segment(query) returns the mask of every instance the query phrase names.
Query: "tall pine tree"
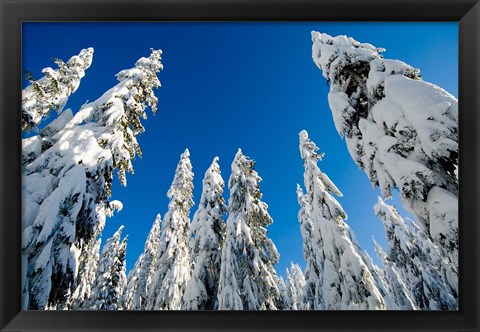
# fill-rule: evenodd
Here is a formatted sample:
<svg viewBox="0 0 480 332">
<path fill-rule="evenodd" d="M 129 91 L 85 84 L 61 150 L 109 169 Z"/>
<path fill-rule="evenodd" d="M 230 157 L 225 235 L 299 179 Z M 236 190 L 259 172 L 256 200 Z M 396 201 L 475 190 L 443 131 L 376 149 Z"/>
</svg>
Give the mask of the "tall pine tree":
<svg viewBox="0 0 480 332">
<path fill-rule="evenodd" d="M 92 62 L 94 48 L 82 49 L 79 54 L 70 58 L 66 63 L 59 59 L 53 59 L 59 69 L 55 70 L 49 67 L 42 69 L 44 76 L 38 80 L 34 79 L 29 71 L 26 74 L 30 84 L 26 88 L 22 90 L 22 131 L 26 131 L 35 128 L 53 110 L 61 113 L 70 95 L 78 89 L 81 80 L 85 74 L 85 70 L 89 68 Z"/>
<path fill-rule="evenodd" d="M 311 205 L 307 195 L 305 195 L 300 185 L 297 183 L 297 197 L 300 207 L 298 216 L 303 243 L 302 247 L 304 256 L 306 261 L 306 266 L 304 275 L 305 283 L 303 294 L 303 309 L 308 310 L 320 310 L 325 307 L 321 290 L 322 286 L 321 282 L 322 280 L 321 276 L 322 268 L 321 256 L 315 253 L 321 252 L 322 249 L 318 247 L 320 241 L 316 241 L 316 234 L 313 222 Z"/>
<path fill-rule="evenodd" d="M 316 32 L 312 32 L 312 58 L 330 85 L 328 99 L 337 131 L 341 136 L 345 136 L 348 149 L 356 164 L 365 171 L 372 185 L 379 186 L 384 198 L 390 197 L 393 188 L 399 188 L 403 206 L 425 227 L 429 236 L 442 250 L 442 254 L 448 257 L 454 266 L 458 267 L 458 180 L 456 172 L 458 167 L 458 101 L 443 89 L 420 80 L 419 71 L 400 61 L 383 59 L 380 54 L 383 50 L 366 43 L 361 43 L 345 36 L 334 37 Z"/>
<path fill-rule="evenodd" d="M 227 220 L 226 237 L 222 250 L 222 257 L 219 286 L 219 310 L 277 310 L 276 303 L 280 295 L 277 283 L 277 278 L 274 266 L 280 257 L 274 244 L 267 236 L 266 227 L 273 222 L 267 210 L 267 204 L 261 201 L 262 195 L 259 187 L 260 177 L 254 169 L 254 161 L 243 155 L 242 151 L 239 149 L 232 163 L 232 173 L 229 180 L 230 197 L 228 203 L 228 209 L 229 215 Z"/>
<path fill-rule="evenodd" d="M 132 160 L 142 153 L 135 137 L 144 130 L 140 118 L 146 118 L 147 103 L 155 114 L 157 100 L 152 89 L 160 86 L 156 73 L 162 70 L 161 51 L 152 50 L 150 57 L 139 59 L 134 68 L 121 71 L 117 76 L 119 83 L 94 102 L 86 104 L 73 116 L 69 112 L 51 127 L 46 141 L 26 139 L 29 144 L 24 144 L 24 165 L 22 171 L 23 232 L 22 249 L 24 266 L 23 271 L 23 309 L 30 309 L 59 308 L 65 308 L 75 288 L 79 253 L 86 250 L 85 246 L 103 229 L 106 217 L 111 216 L 114 210 L 122 208 L 118 201 L 110 201 L 113 173 L 116 169 L 121 184 L 126 185 L 125 172 L 133 172 Z"/>
<path fill-rule="evenodd" d="M 155 265 L 155 271 L 149 291 L 146 309 L 152 310 L 178 310 L 182 309 L 183 297 L 187 283 L 191 276 L 191 266 L 188 245 L 190 219 L 189 217 L 191 208 L 194 204 L 193 199 L 193 175 L 189 152 L 187 148 L 182 155 L 176 169 L 173 181 L 167 195 L 170 200 L 167 212 L 164 217 Z"/>
<path fill-rule="evenodd" d="M 93 284 L 89 299 L 86 302 L 86 306 L 82 309 L 95 310 L 119 310 L 123 309 L 123 294 L 126 284 L 126 265 L 125 258 L 126 254 L 127 236 L 121 241 L 121 236 L 123 229 L 122 225 L 113 236 L 108 239 L 102 251 L 95 276 L 95 280 Z"/>
<path fill-rule="evenodd" d="M 400 275 L 410 293 L 410 297 L 418 309 L 425 310 L 458 310 L 458 277 L 450 265 L 440 255 L 438 249 L 425 234 L 418 233 L 414 234 L 394 208 L 384 203 L 382 199 L 378 197 L 378 202 L 375 206 L 375 212 L 382 222 L 387 236 L 388 246 L 387 252 L 383 259 L 388 267 L 394 268 Z M 416 232 L 421 232 L 418 228 Z"/>
<path fill-rule="evenodd" d="M 158 214 L 153 224 L 145 243 L 143 252 L 137 260 L 132 270 L 128 273 L 127 284 L 124 297 L 124 307 L 128 310 L 145 310 L 148 297 L 148 290 L 152 280 L 154 273 L 156 254 L 159 246 L 161 227 L 161 216 Z"/>
<path fill-rule="evenodd" d="M 299 265 L 291 262 L 290 269 L 287 269 L 287 277 L 286 286 L 288 297 L 290 300 L 290 305 L 288 309 L 293 310 L 304 310 L 304 292 L 306 281 L 303 273 Z"/>
<path fill-rule="evenodd" d="M 86 306 L 86 302 L 92 294 L 92 288 L 95 281 L 99 258 L 100 258 L 100 251 L 101 239 L 92 238 L 87 246 L 82 246 L 84 249 L 79 258 L 79 263 L 78 274 L 76 280 L 76 287 L 69 305 L 71 309 L 75 310 L 83 308 L 87 309 Z"/>
<path fill-rule="evenodd" d="M 417 308 L 411 297 L 410 291 L 402 278 L 395 265 L 387 259 L 386 254 L 378 243 L 374 240 L 376 251 L 382 263 L 382 269 L 378 269 L 379 276 L 381 277 L 392 302 L 394 302 L 387 309 L 404 310 L 416 310 Z"/>
<path fill-rule="evenodd" d="M 223 244 L 225 235 L 225 223 L 223 218 L 227 210 L 223 197 L 224 183 L 220 173 L 220 168 L 218 164 L 218 157 L 215 157 L 211 165 L 206 172 L 203 181 L 203 188 L 199 206 L 193 218 L 190 228 L 191 235 L 189 244 L 193 268 L 192 276 L 187 285 L 184 298 L 184 309 L 188 309 L 213 310 L 218 308 L 218 299 L 217 301 L 221 256 L 221 248 Z"/>
<path fill-rule="evenodd" d="M 291 300 L 288 294 L 287 286 L 282 276 L 277 276 L 277 286 L 279 290 L 279 296 L 276 301 L 276 306 L 277 310 L 289 310 L 291 306 Z"/>
<path fill-rule="evenodd" d="M 319 168 L 317 163 L 324 155 L 317 153 L 318 147 L 309 139 L 307 131 L 303 130 L 300 134 L 300 153 L 304 163 L 304 180 L 306 191 L 305 197 L 299 197 L 302 204 L 308 206 L 308 213 L 302 213 L 300 222 L 310 224 L 302 228 L 302 236 L 312 252 L 307 252 L 305 256 L 307 262 L 314 270 L 317 280 L 306 274 L 306 302 L 314 305 L 309 309 L 332 310 L 351 310 L 386 309 L 386 304 L 367 265 L 358 250 L 359 246 L 354 237 L 349 227 L 344 221 L 347 217 L 345 211 L 331 194 L 341 196 L 340 192 L 328 177 Z"/>
</svg>

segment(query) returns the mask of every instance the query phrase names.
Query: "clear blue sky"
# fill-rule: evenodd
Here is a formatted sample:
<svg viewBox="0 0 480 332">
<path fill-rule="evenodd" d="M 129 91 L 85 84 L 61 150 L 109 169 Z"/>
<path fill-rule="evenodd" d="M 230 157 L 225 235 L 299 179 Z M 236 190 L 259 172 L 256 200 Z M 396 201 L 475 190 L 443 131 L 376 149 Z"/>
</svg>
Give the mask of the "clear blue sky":
<svg viewBox="0 0 480 332">
<path fill-rule="evenodd" d="M 75 112 L 88 100 L 93 101 L 117 82 L 114 75 L 123 69 L 132 67 L 138 58 L 149 55 L 150 48 L 163 49 L 164 70 L 158 75 L 163 86 L 155 92 L 159 99 L 159 112 L 145 122 L 146 132 L 138 137 L 144 158 L 134 161 L 135 175 L 127 175 L 127 187 L 123 188 L 115 178 L 112 198 L 123 201 L 125 209 L 108 220 L 103 235 L 103 243 L 121 224 L 125 225 L 124 234 L 129 234 L 126 269 L 130 270 L 143 248 L 144 242 L 157 213 L 164 215 L 168 204 L 167 193 L 180 155 L 187 147 L 190 151 L 195 177 L 194 201 L 198 204 L 201 192 L 201 181 L 214 156 L 219 156 L 223 179 L 228 182 L 231 162 L 238 148 L 256 161 L 256 169 L 262 178 L 261 189 L 274 223 L 268 229 L 281 255 L 277 270 L 282 276 L 292 260 L 304 267 L 301 236 L 297 216 L 296 183 L 303 184 L 303 167 L 298 148 L 298 133 L 305 128 L 326 156 L 319 165 L 345 195 L 339 201 L 349 215 L 347 222 L 354 231 L 360 244 L 377 262 L 372 241 L 373 235 L 383 246 L 385 239 L 380 221 L 374 216 L 373 209 L 379 191 L 372 189 L 366 176 L 354 163 L 347 151 L 345 143 L 336 132 L 327 100 L 328 85 L 312 60 L 310 31 L 314 30 L 334 35 L 344 34 L 386 49 L 385 58 L 399 59 L 421 70 L 424 80 L 437 84 L 458 97 L 458 23 L 328 23 L 316 22 L 286 23 L 23 23 L 23 69 L 31 71 L 34 77 L 39 78 L 43 67 L 55 67 L 52 58 L 67 60 L 83 48 L 95 47 L 93 63 L 67 105 Z M 392 202 L 398 207 L 401 203 L 396 199 Z"/>
</svg>

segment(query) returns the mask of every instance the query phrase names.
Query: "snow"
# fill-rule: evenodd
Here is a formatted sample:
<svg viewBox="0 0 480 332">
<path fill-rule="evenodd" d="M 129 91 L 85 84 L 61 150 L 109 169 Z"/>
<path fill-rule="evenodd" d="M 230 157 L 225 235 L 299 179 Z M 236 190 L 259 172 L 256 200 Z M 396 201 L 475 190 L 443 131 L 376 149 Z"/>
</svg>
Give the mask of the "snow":
<svg viewBox="0 0 480 332">
<path fill-rule="evenodd" d="M 372 275 L 360 252 L 360 247 L 356 241 L 352 231 L 344 221 L 347 216 L 344 210 L 331 194 L 341 194 L 337 187 L 332 182 L 319 168 L 317 163 L 323 156 L 317 152 L 319 148 L 310 140 L 306 131 L 302 130 L 299 135 L 300 139 L 300 154 L 304 162 L 304 183 L 306 190 L 305 195 L 300 186 L 297 186 L 297 195 L 300 206 L 299 217 L 303 241 L 304 254 L 307 264 L 305 271 L 306 284 L 304 290 L 304 298 L 306 309 L 325 310 L 347 310 L 386 309 L 386 305 L 380 290 L 382 287 Z"/>
<path fill-rule="evenodd" d="M 458 310 L 458 276 L 454 266 L 443 258 L 438 248 L 419 227 L 413 224 L 410 229 L 394 208 L 386 204 L 382 199 L 378 197 L 378 202 L 374 208 L 385 228 L 389 248 L 385 254 L 378 244 L 377 249 L 382 259 L 386 277 L 390 283 L 391 292 L 398 291 L 399 285 L 403 284 L 405 288 L 404 294 L 397 293 L 393 295 L 399 305 L 401 299 L 410 299 L 416 308 L 423 310 Z"/>
<path fill-rule="evenodd" d="M 137 260 L 133 268 L 128 275 L 124 303 L 125 309 L 130 310 L 145 310 L 149 288 L 150 289 L 154 273 L 156 253 L 160 239 L 161 229 L 161 216 L 158 214 L 153 224 L 145 243 L 143 252 Z"/>
<path fill-rule="evenodd" d="M 92 310 L 123 310 L 123 300 L 124 286 L 126 285 L 125 262 L 126 245 L 127 237 L 121 240 L 121 236 L 124 228 L 122 224 L 112 237 L 107 240 L 105 246 L 103 247 L 95 274 L 95 279 L 93 283 L 90 295 L 86 301 L 85 308 Z"/>
<path fill-rule="evenodd" d="M 431 224 L 430 231 L 431 236 L 438 242 L 442 243 L 444 238 L 444 234 L 449 234 L 452 230 L 458 237 L 458 201 L 454 195 L 447 191 L 439 187 L 435 187 L 428 193 L 427 203 L 430 219 L 442 221 Z M 458 256 L 455 259 L 456 262 L 458 260 Z M 448 241 L 445 245 L 449 245 Z"/>
<path fill-rule="evenodd" d="M 312 58 L 330 86 L 328 99 L 335 126 L 340 136 L 345 138 L 348 150 L 356 164 L 365 171 L 373 187 L 379 186 L 383 197 L 390 198 L 392 189 L 399 188 L 403 206 L 416 217 L 417 221 L 425 227 L 430 237 L 450 260 L 454 266 L 458 266 L 458 177 L 458 101 L 450 94 L 438 86 L 421 80 L 418 70 L 400 61 L 385 59 L 379 54 L 382 50 L 345 36 L 332 37 L 318 32 L 312 32 Z M 436 207 L 440 188 L 452 195 L 441 195 L 445 207 L 441 212 Z"/>
<path fill-rule="evenodd" d="M 218 287 L 220 271 L 221 252 L 221 248 L 225 239 L 225 226 L 223 218 L 227 211 L 227 207 L 223 198 L 224 182 L 221 176 L 218 162 L 219 158 L 215 157 L 206 172 L 202 184 L 203 184 L 202 193 L 199 206 L 193 217 L 190 227 L 190 235 L 189 244 L 190 254 L 193 265 L 193 270 L 192 277 L 187 284 L 186 292 L 184 296 L 184 309 L 205 310 L 213 310 L 218 308 Z"/>
<path fill-rule="evenodd" d="M 216 156 L 204 175 L 201 201 L 190 225 L 189 216 L 193 204 L 193 172 L 188 148 L 181 156 L 168 195 L 170 201 L 163 222 L 158 214 L 146 241 L 144 249 L 127 278 L 125 271 L 126 237 L 121 241 L 122 227 L 109 239 L 100 254 L 100 236 L 107 218 L 124 208 L 122 202 L 110 199 L 113 173 L 116 168 L 120 183 L 126 186 L 126 172 L 133 172 L 132 159 L 142 155 L 136 136 L 145 130 L 140 119 L 147 119 L 147 104 L 155 115 L 157 99 L 152 90 L 161 85 L 155 74 L 162 69 L 160 50 L 152 50 L 150 57 L 138 59 L 134 67 L 117 73 L 118 83 L 94 102 L 87 103 L 74 115 L 70 109 L 64 110 L 68 98 L 78 87 L 86 69 L 91 65 L 93 49 L 85 49 L 65 63 L 55 60 L 60 69 L 44 68 L 44 77 L 22 91 L 22 131 L 33 129 L 55 108 L 59 116 L 36 135 L 22 140 L 23 205 L 22 262 L 23 309 L 168 310 L 350 310 L 389 309 L 458 310 L 458 101 L 440 87 L 420 80 L 419 71 L 400 61 L 384 59 L 380 54 L 384 50 L 345 36 L 333 37 L 312 31 L 312 58 L 330 85 L 328 99 L 336 129 L 343 138 L 354 161 L 365 171 L 373 186 L 379 186 L 384 198 L 389 197 L 392 189 L 399 187 L 403 205 L 418 219 L 408 226 L 395 209 L 379 198 L 374 210 L 385 227 L 388 243 L 386 252 L 376 243 L 383 268 L 378 268 L 360 247 L 346 221 L 347 214 L 335 197 L 343 194 L 317 164 L 323 157 L 304 129 L 300 133 L 300 154 L 304 164 L 304 190 L 297 184 L 298 214 L 307 264 L 304 272 L 292 262 L 285 281 L 277 275 L 274 267 L 280 256 L 266 228 L 273 223 L 259 187 L 260 177 L 254 169 L 254 162 L 239 149 L 232 164 L 229 185 L 230 195 L 227 207 L 223 198 L 224 184 Z"/>
<path fill-rule="evenodd" d="M 254 161 L 245 156 L 239 148 L 231 167 L 232 172 L 228 183 L 230 192 L 228 216 L 226 224 L 226 235 L 222 250 L 221 264 L 218 295 L 219 310 L 274 310 L 278 308 L 280 297 L 280 291 L 278 287 L 276 272 L 273 267 L 278 261 L 279 255 L 275 247 L 267 236 L 266 226 L 270 225 L 273 221 L 268 213 L 266 204 L 261 201 L 262 195 L 259 188 L 260 177 L 254 169 Z"/>
<path fill-rule="evenodd" d="M 22 165 L 23 165 L 33 160 L 38 157 L 38 156 L 41 152 L 42 142 L 41 138 L 38 136 L 33 136 L 29 138 L 22 139 Z"/>
<path fill-rule="evenodd" d="M 71 57 L 66 63 L 58 59 L 54 62 L 60 67 L 56 71 L 51 68 L 45 68 L 41 71 L 45 76 L 35 81 L 32 77 L 30 80 L 31 85 L 22 90 L 22 130 L 29 130 L 36 127 L 41 122 L 43 118 L 47 117 L 53 108 L 59 113 L 61 113 L 70 95 L 78 89 L 80 81 L 85 75 L 85 70 L 89 68 L 92 62 L 93 52 L 93 48 L 84 49 L 76 56 Z"/>
<path fill-rule="evenodd" d="M 85 174 L 83 168 L 79 166 L 77 166 L 65 173 L 65 175 L 60 181 L 57 188 L 53 191 L 43 203 L 33 224 L 34 227 L 41 227 L 41 230 L 38 235 L 36 240 L 36 244 L 42 243 L 50 237 L 53 230 L 56 226 L 55 222 L 60 221 L 57 217 L 58 212 L 61 210 L 62 200 L 66 197 L 82 196 L 85 191 Z M 80 204 L 75 204 L 73 208 L 70 211 L 70 218 L 75 219 L 80 209 Z M 74 234 L 69 234 L 72 242 Z"/>
<path fill-rule="evenodd" d="M 190 256 L 188 246 L 188 239 L 190 223 L 189 213 L 191 208 L 194 204 L 193 199 L 193 174 L 189 151 L 186 149 L 182 154 L 178 163 L 172 184 L 166 196 L 170 199 L 167 212 L 164 217 L 158 248 L 156 253 L 154 269 L 155 271 L 151 282 L 146 305 L 146 310 L 178 310 L 182 309 L 183 301 L 183 297 L 187 283 L 191 277 L 191 269 Z"/>
<path fill-rule="evenodd" d="M 161 68 L 160 57 L 161 51 L 153 50 L 149 58 L 143 58 L 138 67 L 123 72 L 130 74 L 128 79 L 122 80 L 97 100 L 86 104 L 72 117 L 72 112 L 67 110 L 35 136 L 23 140 L 22 167 L 22 177 L 23 253 L 29 262 L 26 281 L 30 289 L 29 309 L 65 308 L 74 289 L 79 265 L 79 251 L 103 230 L 106 218 L 112 215 L 115 210 L 121 210 L 122 204 L 118 201 L 109 202 L 113 172 L 116 168 L 121 184 L 126 185 L 125 172 L 133 172 L 132 160 L 141 152 L 135 136 L 144 130 L 138 118 L 145 118 L 145 109 L 149 103 L 154 113 L 157 109 L 152 89 L 160 85 L 156 74 Z M 62 111 L 67 98 L 76 89 L 85 69 L 90 66 L 93 49 L 87 49 L 65 63 L 57 61 L 60 67 L 59 72 L 48 69 L 44 71 L 48 77 L 26 88 L 23 95 L 23 130 L 34 128 L 48 113 L 53 108 Z M 49 269 L 43 269 L 41 277 L 32 269 L 39 258 L 39 266 L 44 265 L 44 246 L 54 239 L 50 252 L 52 264 L 56 267 L 55 274 Z M 51 86 L 51 79 L 58 79 L 58 91 L 45 90 L 43 95 L 36 93 L 39 84 Z M 46 280 L 58 284 L 53 300 Z M 132 98 L 138 101 L 135 105 L 124 103 Z M 52 302 L 47 305 L 46 299 L 50 298 Z"/>
</svg>

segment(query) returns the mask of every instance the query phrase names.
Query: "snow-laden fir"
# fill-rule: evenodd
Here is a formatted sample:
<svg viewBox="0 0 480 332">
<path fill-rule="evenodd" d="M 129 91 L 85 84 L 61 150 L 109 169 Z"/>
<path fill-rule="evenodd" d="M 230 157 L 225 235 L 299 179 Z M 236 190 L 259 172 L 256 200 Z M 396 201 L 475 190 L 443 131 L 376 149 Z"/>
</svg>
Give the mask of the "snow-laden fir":
<svg viewBox="0 0 480 332">
<path fill-rule="evenodd" d="M 192 166 L 190 160 L 190 154 L 187 148 L 182 155 L 176 169 L 173 181 L 167 195 L 170 200 L 167 213 L 166 213 L 162 224 L 160 240 L 158 245 L 155 266 L 155 272 L 152 278 L 146 306 L 146 309 L 163 310 L 177 310 L 182 309 L 183 300 L 186 284 L 191 276 L 191 267 L 188 243 L 190 220 L 189 216 L 191 207 L 194 205 L 193 198 L 193 175 Z"/>
<path fill-rule="evenodd" d="M 384 59 L 380 53 L 385 51 L 367 43 L 362 43 L 345 36 L 332 37 L 318 32 L 312 32 L 312 57 L 330 86 L 328 99 L 337 131 L 341 136 L 345 136 L 348 149 L 355 163 L 365 171 L 373 186 L 379 186 L 384 199 L 390 197 L 393 188 L 399 188 L 403 206 L 425 227 L 430 238 L 450 260 L 454 268 L 458 271 L 458 179 L 456 173 L 458 166 L 458 101 L 451 95 L 439 87 L 421 80 L 418 70 L 400 61 Z"/>
<path fill-rule="evenodd" d="M 400 275 L 396 269 L 391 263 L 386 260 L 386 256 L 381 247 L 378 243 L 374 240 L 376 251 L 378 256 L 382 262 L 382 269 L 379 269 L 378 271 L 392 302 L 389 306 L 398 310 L 414 310 L 418 309 L 415 304 L 411 297 L 410 292 L 407 288 L 406 284 L 402 280 Z"/>
<path fill-rule="evenodd" d="M 148 290 L 152 281 L 153 276 L 155 272 L 156 255 L 160 241 L 161 223 L 161 216 L 158 214 L 153 224 L 145 243 L 143 252 L 137 260 L 133 268 L 128 275 L 126 288 L 124 298 L 124 307 L 128 310 L 142 310 L 146 309 Z"/>
<path fill-rule="evenodd" d="M 126 253 L 127 237 L 121 240 L 123 226 L 121 226 L 112 237 L 108 239 L 101 253 L 95 277 L 89 297 L 82 309 L 97 310 L 122 310 L 124 285 L 126 284 L 126 264 L 125 259 Z"/>
<path fill-rule="evenodd" d="M 307 309 L 326 310 L 347 310 L 386 309 L 386 304 L 367 265 L 358 251 L 359 247 L 349 227 L 344 221 L 348 216 L 333 195 L 341 196 L 342 194 L 325 173 L 318 167 L 317 162 L 322 159 L 323 155 L 318 153 L 318 147 L 309 139 L 307 131 L 303 130 L 300 134 L 300 152 L 304 165 L 304 182 L 306 190 L 305 195 L 298 186 L 297 193 L 301 207 L 299 215 L 304 246 L 305 257 L 307 264 L 305 275 L 306 283 L 304 296 Z"/>
<path fill-rule="evenodd" d="M 399 299 L 399 303 L 406 302 L 411 299 L 417 308 L 424 310 L 458 310 L 458 276 L 448 263 L 441 256 L 437 248 L 430 240 L 423 231 L 413 224 L 411 230 L 406 224 L 395 209 L 378 198 L 378 202 L 375 206 L 375 212 L 382 222 L 387 236 L 388 245 L 387 254 L 377 245 L 377 250 L 382 259 L 386 274 L 390 280 L 398 281 L 395 274 L 399 274 L 408 291 L 408 298 Z M 392 284 L 392 290 L 402 289 L 398 285 Z"/>
<path fill-rule="evenodd" d="M 42 69 L 44 76 L 36 81 L 29 72 L 27 76 L 30 83 L 22 92 L 22 131 L 25 130 L 37 129 L 37 125 L 54 109 L 60 114 L 64 108 L 69 96 L 78 89 L 81 80 L 85 74 L 85 70 L 91 66 L 94 48 L 84 49 L 77 55 L 70 58 L 66 63 L 59 59 L 53 59 L 59 69 L 55 70 L 49 67 Z"/>
<path fill-rule="evenodd" d="M 286 275 L 287 275 L 286 288 L 288 302 L 288 306 L 284 309 L 295 310 L 304 310 L 304 290 L 306 282 L 301 268 L 298 264 L 291 262 L 290 269 L 287 268 Z"/>
<path fill-rule="evenodd" d="M 278 291 L 279 289 L 279 297 L 277 300 L 276 306 L 276 310 L 289 310 L 290 306 L 291 306 L 290 299 L 288 295 L 288 292 L 286 283 L 282 276 L 277 276 L 276 280 Z"/>
<path fill-rule="evenodd" d="M 86 104 L 73 116 L 72 110 L 65 110 L 57 119 L 35 136 L 22 140 L 22 212 L 23 234 L 22 245 L 23 277 L 23 309 L 43 309 L 47 307 L 62 309 L 66 308 L 75 289 L 80 255 L 87 255 L 86 247 L 103 230 L 106 218 L 123 205 L 117 201 L 109 201 L 114 169 L 118 172 L 120 183 L 126 184 L 125 172 L 133 172 L 132 160 L 142 153 L 135 137 L 144 130 L 140 119 L 146 119 L 147 104 L 155 114 L 157 99 L 152 91 L 161 85 L 156 75 L 162 68 L 160 50 L 153 50 L 149 58 L 140 58 L 133 68 L 124 70 L 117 74 L 118 84 L 106 92 L 96 101 Z M 62 105 L 67 97 L 63 94 Z M 81 54 L 92 54 L 93 50 Z"/>
<path fill-rule="evenodd" d="M 222 251 L 218 298 L 220 310 L 276 310 L 280 293 L 277 284 L 277 278 L 274 266 L 278 261 L 279 255 L 274 244 L 267 236 L 267 228 L 273 221 L 267 210 L 267 204 L 261 201 L 262 195 L 259 187 L 260 177 L 254 169 L 255 162 L 244 155 L 239 148 L 231 167 L 232 172 L 228 183 L 230 194 L 228 205 L 228 218 L 226 224 L 226 236 Z"/>
<path fill-rule="evenodd" d="M 85 253 L 80 255 L 78 273 L 76 283 L 76 288 L 72 296 L 70 308 L 71 309 L 75 310 L 83 308 L 88 308 L 86 301 L 89 299 L 92 294 L 92 287 L 97 275 L 97 268 L 100 255 L 101 238 L 97 239 L 94 236 L 87 245 L 83 246 Z"/>
<path fill-rule="evenodd" d="M 218 301 L 217 299 L 221 257 L 221 249 L 225 236 L 225 228 L 224 215 L 226 215 L 227 209 L 223 196 L 223 192 L 225 183 L 221 175 L 220 168 L 218 164 L 218 157 L 215 157 L 211 165 L 207 170 L 204 177 L 201 197 L 199 206 L 193 217 L 190 229 L 190 236 L 189 245 L 193 271 L 192 276 L 187 285 L 184 296 L 184 309 L 203 310 L 213 310 L 218 308 Z"/>
</svg>

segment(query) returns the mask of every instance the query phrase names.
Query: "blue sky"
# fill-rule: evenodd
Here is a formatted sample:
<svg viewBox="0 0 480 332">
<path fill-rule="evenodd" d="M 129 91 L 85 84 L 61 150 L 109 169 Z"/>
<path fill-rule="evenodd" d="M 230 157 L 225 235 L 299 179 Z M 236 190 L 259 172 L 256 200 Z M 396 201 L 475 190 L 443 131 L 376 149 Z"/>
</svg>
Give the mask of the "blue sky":
<svg viewBox="0 0 480 332">
<path fill-rule="evenodd" d="M 305 128 L 325 156 L 318 166 L 333 180 L 344 196 L 338 199 L 350 217 L 346 220 L 354 231 L 361 246 L 376 260 L 372 236 L 385 245 L 384 230 L 372 210 L 380 191 L 372 189 L 367 177 L 354 163 L 347 151 L 345 143 L 336 132 L 327 100 L 328 85 L 312 60 L 310 31 L 314 30 L 333 35 L 345 35 L 386 49 L 385 58 L 398 59 L 420 69 L 424 80 L 437 84 L 458 98 L 458 23 L 341 23 L 304 22 L 264 23 L 172 23 L 23 23 L 22 68 L 39 78 L 43 67 L 55 67 L 52 58 L 67 60 L 83 48 L 95 47 L 93 62 L 76 93 L 70 99 L 67 106 L 75 112 L 88 100 L 93 101 L 116 83 L 115 74 L 123 69 L 132 67 L 138 58 L 149 55 L 150 48 L 162 49 L 164 69 L 159 75 L 163 87 L 157 90 L 159 112 L 144 123 L 146 132 L 138 137 L 144 158 L 134 161 L 135 175 L 127 174 L 127 188 L 122 187 L 115 178 L 112 198 L 123 201 L 125 209 L 108 220 L 103 235 L 103 243 L 121 224 L 125 225 L 124 234 L 128 234 L 127 269 L 131 268 L 142 251 L 144 242 L 157 213 L 164 215 L 168 204 L 167 193 L 180 155 L 187 147 L 190 151 L 195 178 L 194 200 L 198 205 L 203 175 L 214 157 L 219 156 L 222 175 L 227 184 L 230 174 L 230 166 L 238 147 L 256 162 L 256 169 L 263 180 L 260 185 L 274 223 L 269 228 L 269 235 L 275 243 L 281 257 L 276 269 L 282 276 L 292 260 L 304 267 L 301 236 L 297 215 L 299 210 L 295 192 L 297 183 L 303 184 L 303 167 L 298 148 L 298 133 Z M 400 206 L 399 199 L 387 202 Z M 228 201 L 228 188 L 224 195 Z"/>
</svg>

